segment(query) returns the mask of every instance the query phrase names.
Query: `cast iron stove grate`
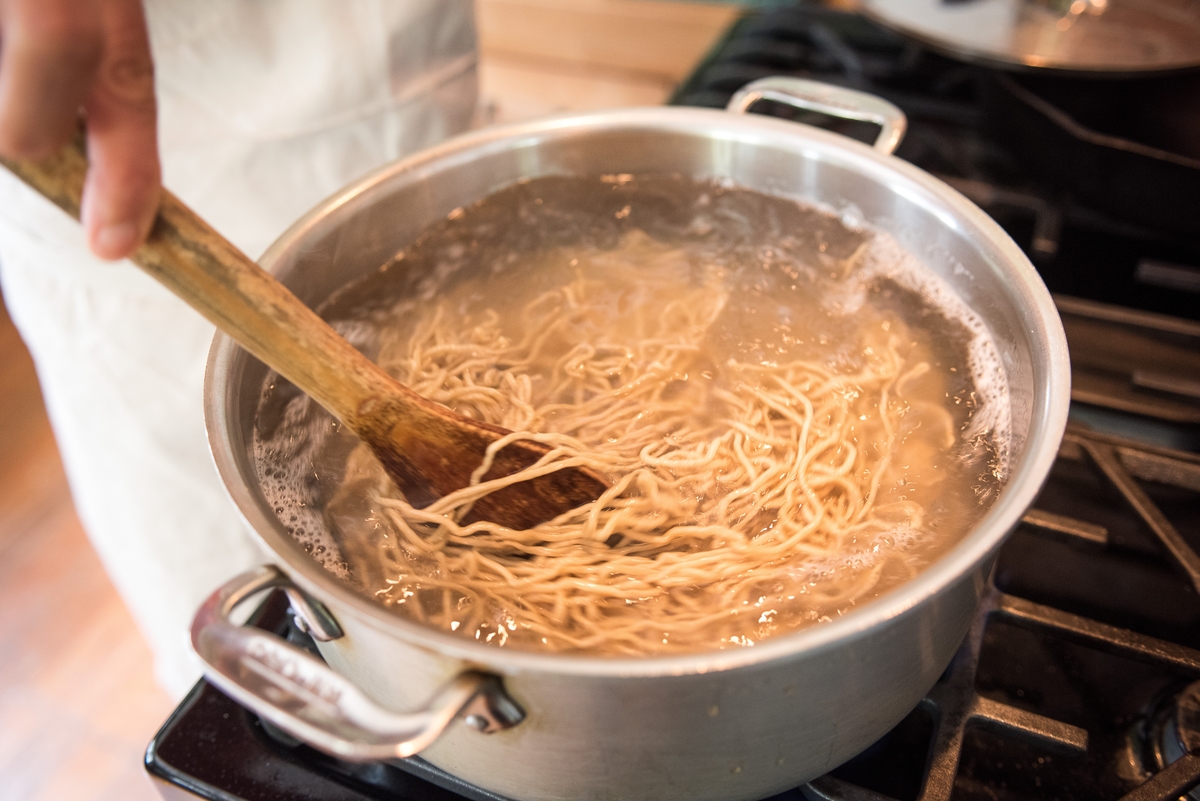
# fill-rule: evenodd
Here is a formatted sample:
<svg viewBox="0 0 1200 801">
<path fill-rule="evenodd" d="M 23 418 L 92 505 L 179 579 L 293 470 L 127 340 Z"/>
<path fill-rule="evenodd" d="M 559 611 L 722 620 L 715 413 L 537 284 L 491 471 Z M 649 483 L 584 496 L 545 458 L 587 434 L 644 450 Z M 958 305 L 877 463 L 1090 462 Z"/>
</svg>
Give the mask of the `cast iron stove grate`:
<svg viewBox="0 0 1200 801">
<path fill-rule="evenodd" d="M 1174 799 L 1200 783 L 1200 748 L 1200 731 L 1182 732 L 1174 721 L 1182 717 L 1185 727 L 1200 722 L 1192 710 L 1200 701 L 1200 567 L 1195 543 L 1200 513 L 1200 459 L 1071 426 L 1046 490 L 1002 551 L 982 610 L 948 670 L 910 717 L 865 754 L 800 790 L 802 798 L 852 801 L 982 799 Z M 1074 503 L 1091 503 L 1103 495 L 1126 509 L 1095 508 L 1080 519 L 1055 510 Z M 924 773 L 911 773 L 905 782 L 890 762 L 906 749 L 909 761 L 928 755 Z M 1189 529 L 1185 538 L 1163 511 L 1170 505 Z M 899 736 L 910 740 L 896 746 L 888 741 Z M 1185 497 L 1190 510 L 1174 505 Z M 1081 487 L 1099 485 L 1082 495 Z"/>
</svg>

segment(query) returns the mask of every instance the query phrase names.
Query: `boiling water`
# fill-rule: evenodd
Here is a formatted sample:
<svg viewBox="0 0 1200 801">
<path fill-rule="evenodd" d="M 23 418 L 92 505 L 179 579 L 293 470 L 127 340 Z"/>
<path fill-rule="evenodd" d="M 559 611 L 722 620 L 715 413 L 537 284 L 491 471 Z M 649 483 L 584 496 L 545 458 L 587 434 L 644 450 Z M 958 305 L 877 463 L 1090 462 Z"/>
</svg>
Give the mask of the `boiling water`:
<svg viewBox="0 0 1200 801">
<path fill-rule="evenodd" d="M 353 343 L 414 389 L 465 414 L 514 429 L 566 432 L 600 455 L 635 444 L 627 469 L 667 458 L 626 494 L 640 517 L 618 519 L 597 538 L 555 529 L 516 536 L 486 532 L 447 537 L 444 527 L 405 522 L 404 503 L 373 458 L 320 408 L 276 376 L 263 389 L 254 448 L 263 488 L 284 524 L 321 564 L 396 613 L 495 645 L 599 653 L 645 653 L 742 646 L 843 613 L 912 576 L 960 538 L 988 508 L 1004 478 L 1009 417 L 1004 372 L 983 325 L 942 282 L 882 233 L 851 227 L 829 212 L 735 188 L 665 177 L 605 176 L 597 179 L 549 178 L 519 184 L 452 214 L 374 275 L 340 291 L 321 311 Z M 723 497 L 786 495 L 788 487 L 741 486 L 730 475 L 759 476 L 776 469 L 782 444 L 731 431 L 746 401 L 767 403 L 769 426 L 806 407 L 814 432 L 824 425 L 840 439 L 812 461 L 812 481 L 842 472 L 793 506 L 786 517 L 844 519 L 845 532 L 814 524 L 804 530 L 757 501 L 737 513 Z M 735 443 L 728 462 L 668 462 L 697 433 Z M 622 413 L 620 395 L 651 379 L 659 382 L 653 403 Z M 836 382 L 836 393 L 814 409 L 793 382 L 806 380 L 818 396 Z M 579 419 L 575 409 L 598 395 L 604 407 Z M 813 437 L 794 454 L 816 451 L 820 436 Z M 892 378 L 858 380 L 890 369 Z"/>
</svg>

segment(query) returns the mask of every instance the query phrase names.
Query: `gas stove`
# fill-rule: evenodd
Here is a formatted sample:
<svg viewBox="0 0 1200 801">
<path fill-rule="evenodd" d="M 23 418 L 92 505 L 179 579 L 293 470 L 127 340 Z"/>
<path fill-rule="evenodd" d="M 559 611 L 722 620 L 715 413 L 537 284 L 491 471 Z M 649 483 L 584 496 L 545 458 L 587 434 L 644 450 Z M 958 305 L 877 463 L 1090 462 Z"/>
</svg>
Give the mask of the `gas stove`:
<svg viewBox="0 0 1200 801">
<path fill-rule="evenodd" d="M 828 775 L 778 797 L 782 801 L 948 801 L 952 799 L 1112 799 L 1169 801 L 1200 781 L 1200 456 L 1102 433 L 1073 422 L 1043 494 L 1001 551 L 988 595 L 963 646 L 937 685 L 909 716 L 870 749 Z M 342 762 L 308 748 L 255 717 L 202 680 L 168 721 L 147 750 L 146 765 L 168 801 L 194 797 L 225 801 L 269 801 L 295 798 L 376 801 L 495 800 L 499 797 L 463 783 L 418 758 L 365 765 Z M 262 606 L 254 623 L 302 644 L 307 640 L 288 617 L 286 598 L 280 593 Z"/>
<path fill-rule="evenodd" d="M 1054 294 L 1069 338 L 1073 382 L 1071 423 L 1044 491 L 1000 553 L 984 603 L 956 657 L 922 704 L 881 740 L 830 774 L 776 797 L 782 801 L 956 801 L 1030 799 L 1154 801 L 1200 795 L 1200 225 L 1181 225 L 1095 193 L 1095 180 L 1066 181 L 1055 162 L 1078 162 L 1076 149 L 1059 159 L 1026 156 L 1019 132 L 1004 127 L 1016 102 L 1050 103 L 1094 91 L 1070 92 L 1050 80 L 1008 76 L 935 55 L 852 13 L 800 4 L 748 16 L 736 24 L 673 96 L 672 103 L 722 107 L 738 87 L 763 76 L 792 73 L 882 94 L 907 112 L 911 129 L 896 154 L 939 176 L 990 213 L 1027 252 Z M 342 762 L 299 744 L 201 681 L 165 724 L 148 748 L 145 765 L 165 799 L 407 801 L 497 800 L 417 758 L 365 765 Z M 1101 113 L 1073 108 L 1103 143 L 1124 142 L 1143 155 L 1163 154 L 1164 136 Z M 252 622 L 301 644 L 308 638 L 293 625 L 282 593 L 265 600 Z M 1171 173 L 1187 196 L 1165 198 L 1172 209 L 1200 203 L 1200 162 L 1178 152 L 1166 161 L 1198 170 Z M 825 125 L 868 141 L 874 133 L 868 124 L 837 122 L 765 104 L 760 110 Z M 1147 85 L 1146 96 L 1163 97 L 1191 78 L 1182 76 Z M 1190 95 L 1195 119 L 1200 119 L 1199 91 Z M 1064 145 L 1047 136 L 1046 148 Z"/>
</svg>

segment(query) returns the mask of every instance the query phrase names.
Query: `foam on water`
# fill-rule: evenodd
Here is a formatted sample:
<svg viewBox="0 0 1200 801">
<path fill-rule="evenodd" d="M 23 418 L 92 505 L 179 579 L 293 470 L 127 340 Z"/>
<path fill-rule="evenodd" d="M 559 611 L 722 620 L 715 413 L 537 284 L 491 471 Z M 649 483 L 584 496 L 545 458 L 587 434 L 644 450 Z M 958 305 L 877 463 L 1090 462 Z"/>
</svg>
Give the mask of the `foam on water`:
<svg viewBox="0 0 1200 801">
<path fill-rule="evenodd" d="M 1005 480 L 1009 468 L 1011 431 L 1010 398 L 1007 375 L 1000 353 L 984 321 L 946 282 L 886 233 L 867 229 L 871 238 L 861 262 L 854 274 L 858 293 L 865 296 L 868 287 L 880 278 L 887 278 L 911 291 L 948 320 L 960 326 L 967 334 L 966 343 L 967 359 L 977 403 L 962 437 L 969 440 L 986 436 L 995 451 L 995 477 L 999 482 Z"/>
<path fill-rule="evenodd" d="M 260 413 L 255 428 L 253 451 L 263 495 L 291 536 L 326 569 L 340 578 L 348 578 L 348 573 L 341 549 L 324 518 L 324 505 L 330 490 L 331 476 L 322 474 L 322 468 L 329 468 L 331 475 L 341 476 L 336 456 L 343 449 L 331 448 L 331 442 L 341 434 L 341 427 L 310 397 L 295 390 L 271 370 L 264 382 L 258 406 Z M 335 330 L 360 350 L 368 350 L 374 342 L 375 330 L 365 321 L 348 320 L 333 323 Z M 275 415 L 266 413 L 273 408 Z"/>
</svg>

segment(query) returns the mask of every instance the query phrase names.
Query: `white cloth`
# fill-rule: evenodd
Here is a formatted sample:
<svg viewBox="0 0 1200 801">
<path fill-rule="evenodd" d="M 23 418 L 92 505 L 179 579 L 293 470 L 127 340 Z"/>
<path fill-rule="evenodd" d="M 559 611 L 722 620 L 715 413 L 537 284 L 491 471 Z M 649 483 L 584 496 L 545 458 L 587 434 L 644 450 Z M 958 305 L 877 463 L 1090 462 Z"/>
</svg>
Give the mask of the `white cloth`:
<svg viewBox="0 0 1200 801">
<path fill-rule="evenodd" d="M 230 576 L 264 558 L 225 493 L 208 453 L 201 408 L 203 369 L 213 331 L 209 324 L 129 262 L 105 263 L 88 255 L 80 226 L 0 169 L 0 280 L 11 315 L 32 353 L 79 515 L 96 550 L 155 653 L 157 678 L 171 692 L 182 695 L 199 674 L 186 640 L 189 621 L 203 598 Z M 255 258 L 303 212 L 359 174 L 466 128 L 475 109 L 476 53 L 472 0 L 148 0 L 147 9 L 156 66 L 164 184 L 243 250 Z"/>
</svg>

